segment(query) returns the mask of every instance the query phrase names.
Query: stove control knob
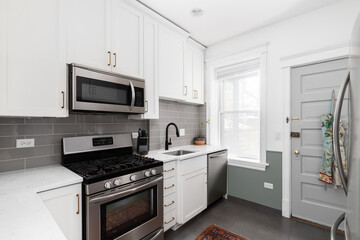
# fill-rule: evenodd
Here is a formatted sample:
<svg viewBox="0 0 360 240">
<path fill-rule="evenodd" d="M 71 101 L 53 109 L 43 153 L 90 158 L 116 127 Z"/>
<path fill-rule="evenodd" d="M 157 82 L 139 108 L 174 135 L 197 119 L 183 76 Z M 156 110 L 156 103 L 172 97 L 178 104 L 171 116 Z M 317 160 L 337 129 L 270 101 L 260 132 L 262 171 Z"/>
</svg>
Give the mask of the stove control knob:
<svg viewBox="0 0 360 240">
<path fill-rule="evenodd" d="M 115 186 L 120 186 L 121 182 L 121 179 L 115 179 L 114 182 L 113 182 Z"/>
<path fill-rule="evenodd" d="M 110 189 L 111 187 L 111 182 L 108 181 L 107 183 L 106 181 L 104 186 L 106 189 Z"/>
<path fill-rule="evenodd" d="M 150 171 L 145 171 L 144 174 L 145 177 L 150 177 Z"/>
<path fill-rule="evenodd" d="M 136 179 L 136 175 L 131 175 L 130 178 L 131 181 L 135 181 Z"/>
<path fill-rule="evenodd" d="M 151 172 L 152 175 L 156 175 L 156 169 L 152 169 Z"/>
</svg>

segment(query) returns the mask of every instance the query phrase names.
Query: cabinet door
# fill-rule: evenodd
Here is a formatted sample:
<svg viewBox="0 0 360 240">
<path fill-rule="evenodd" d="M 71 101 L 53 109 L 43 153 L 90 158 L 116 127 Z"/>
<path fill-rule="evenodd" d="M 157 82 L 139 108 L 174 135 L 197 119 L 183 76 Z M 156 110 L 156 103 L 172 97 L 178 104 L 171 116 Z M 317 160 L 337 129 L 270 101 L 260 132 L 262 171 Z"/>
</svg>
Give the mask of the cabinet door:
<svg viewBox="0 0 360 240">
<path fill-rule="evenodd" d="M 191 48 L 188 44 L 186 47 L 185 56 L 185 63 L 184 67 L 185 71 L 184 81 L 183 88 L 183 96 L 184 100 L 188 102 L 192 102 L 193 100 L 193 93 L 192 95 L 193 89 L 193 53 L 192 46 Z"/>
<path fill-rule="evenodd" d="M 110 63 L 111 53 L 107 53 L 111 49 L 107 49 L 106 40 L 106 0 L 68 0 L 67 10 L 70 23 L 68 27 L 68 40 L 67 63 L 76 63 L 105 70 L 111 70 Z"/>
<path fill-rule="evenodd" d="M 81 184 L 77 184 L 69 186 L 60 188 L 39 193 L 40 198 L 42 199 L 46 207 L 68 240 L 78 240 L 82 239 L 82 219 L 81 196 Z"/>
<path fill-rule="evenodd" d="M 0 115 L 5 116 L 33 116 L 66 117 L 68 113 L 65 101 L 66 97 L 66 22 L 64 2 L 60 0 L 3 0 L 1 4 L 3 4 L 1 20 L 1 68 L 2 72 L 0 76 L 1 96 L 1 104 Z"/>
<path fill-rule="evenodd" d="M 159 96 L 165 99 L 183 100 L 183 91 L 184 69 L 184 55 L 185 39 L 181 36 L 174 32 L 170 29 L 164 26 L 160 25 L 159 30 Z"/>
<path fill-rule="evenodd" d="M 203 104 L 204 102 L 204 52 L 201 50 L 197 49 L 193 49 L 192 52 L 192 101 L 196 103 Z"/>
<path fill-rule="evenodd" d="M 182 224 L 188 221 L 195 216 L 204 210 L 207 206 L 207 172 L 206 168 L 194 172 L 183 176 L 182 177 L 182 188 L 183 192 L 182 197 Z"/>
<path fill-rule="evenodd" d="M 111 16 L 110 26 L 112 61 L 112 71 L 135 77 L 143 78 L 143 13 L 124 2 L 120 0 L 111 0 L 110 12 Z"/>
</svg>

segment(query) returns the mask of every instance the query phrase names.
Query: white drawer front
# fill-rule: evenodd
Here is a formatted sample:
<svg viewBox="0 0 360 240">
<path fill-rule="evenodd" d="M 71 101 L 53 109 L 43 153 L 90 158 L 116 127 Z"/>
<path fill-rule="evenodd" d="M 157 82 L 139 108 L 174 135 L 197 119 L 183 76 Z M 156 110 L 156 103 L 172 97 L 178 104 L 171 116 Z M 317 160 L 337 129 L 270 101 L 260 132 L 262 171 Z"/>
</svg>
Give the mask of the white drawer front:
<svg viewBox="0 0 360 240">
<path fill-rule="evenodd" d="M 164 197 L 164 213 L 166 213 L 170 211 L 175 209 L 176 205 L 176 195 L 177 194 L 173 193 L 169 195 Z"/>
<path fill-rule="evenodd" d="M 170 228 L 175 225 L 176 221 L 176 211 L 174 210 L 169 212 L 164 215 L 164 231 L 166 231 Z"/>
<path fill-rule="evenodd" d="M 175 177 L 170 177 L 172 178 L 167 178 L 169 179 L 164 180 L 164 196 L 166 196 L 175 192 L 176 188 L 175 183 Z"/>
<path fill-rule="evenodd" d="M 202 169 L 207 168 L 207 155 L 197 157 L 188 159 L 182 161 L 182 171 L 181 175 L 185 175 L 199 170 Z"/>
<path fill-rule="evenodd" d="M 175 161 L 170 162 L 164 163 L 163 170 L 164 168 L 163 173 L 164 179 L 165 179 L 175 176 L 176 171 L 175 166 Z"/>
</svg>

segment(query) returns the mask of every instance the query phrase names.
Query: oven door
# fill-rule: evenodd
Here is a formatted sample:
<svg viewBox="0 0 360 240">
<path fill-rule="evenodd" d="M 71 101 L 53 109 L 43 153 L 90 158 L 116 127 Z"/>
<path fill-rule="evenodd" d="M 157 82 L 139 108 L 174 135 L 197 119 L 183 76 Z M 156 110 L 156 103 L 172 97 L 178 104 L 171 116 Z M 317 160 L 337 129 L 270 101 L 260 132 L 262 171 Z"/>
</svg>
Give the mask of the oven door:
<svg viewBox="0 0 360 240">
<path fill-rule="evenodd" d="M 161 229 L 163 225 L 163 177 L 155 176 L 144 181 L 140 181 L 117 189 L 86 197 L 87 212 L 86 213 L 86 239 L 91 240 L 111 240 L 115 239 L 120 240 L 141 239 L 157 230 Z"/>
<path fill-rule="evenodd" d="M 71 72 L 70 79 L 70 95 L 71 107 L 73 111 L 85 111 L 108 112 L 145 113 L 144 100 L 144 87 L 145 85 L 143 80 L 98 70 L 91 69 L 86 67 L 73 64 L 74 65 L 70 65 Z"/>
</svg>

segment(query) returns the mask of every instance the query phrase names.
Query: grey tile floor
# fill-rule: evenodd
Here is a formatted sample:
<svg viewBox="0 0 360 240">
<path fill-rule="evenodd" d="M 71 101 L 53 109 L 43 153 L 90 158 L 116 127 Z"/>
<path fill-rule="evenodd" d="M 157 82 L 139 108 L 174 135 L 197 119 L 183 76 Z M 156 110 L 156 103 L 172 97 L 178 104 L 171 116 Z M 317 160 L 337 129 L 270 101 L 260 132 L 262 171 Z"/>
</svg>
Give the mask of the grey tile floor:
<svg viewBox="0 0 360 240">
<path fill-rule="evenodd" d="M 214 224 L 247 238 L 250 240 L 330 240 L 330 232 L 326 230 L 303 223 L 290 219 L 282 217 L 280 211 L 235 198 L 231 197 L 227 200 L 223 199 L 219 200 L 205 210 L 200 214 L 182 226 L 177 231 L 169 230 L 165 233 L 165 240 L 193 240 L 209 225 Z M 342 240 L 345 238 L 341 235 L 338 235 L 337 239 Z"/>
</svg>

